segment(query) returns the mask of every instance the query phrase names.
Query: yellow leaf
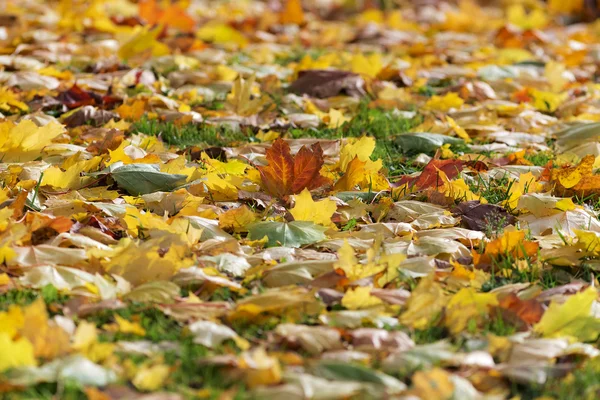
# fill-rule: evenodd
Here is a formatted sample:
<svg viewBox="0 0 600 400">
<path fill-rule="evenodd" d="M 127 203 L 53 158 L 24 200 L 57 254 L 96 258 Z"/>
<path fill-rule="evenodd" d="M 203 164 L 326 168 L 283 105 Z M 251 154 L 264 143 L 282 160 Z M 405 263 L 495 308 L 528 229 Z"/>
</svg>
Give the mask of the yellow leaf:
<svg viewBox="0 0 600 400">
<path fill-rule="evenodd" d="M 102 157 L 94 157 L 89 160 L 79 161 L 72 165 L 71 165 L 64 171 L 57 167 L 50 167 L 45 170 L 41 183 L 42 186 L 48 185 L 57 188 L 62 188 L 77 189 L 82 187 L 93 180 L 94 178 L 86 176 L 82 176 L 82 172 L 89 172 L 92 170 L 97 168 L 102 160 Z"/>
<path fill-rule="evenodd" d="M 223 162 L 219 160 L 210 158 L 207 154 L 203 152 L 200 158 L 203 163 L 206 169 L 210 173 L 215 173 L 225 175 L 231 175 L 242 176 L 245 172 L 248 169 L 249 165 L 244 163 L 239 160 L 228 160 L 227 162 Z"/>
<path fill-rule="evenodd" d="M 448 400 L 452 398 L 455 390 L 454 385 L 450 378 L 450 374 L 444 370 L 438 367 L 425 371 L 418 371 L 413 375 L 412 380 L 414 389 L 417 395 L 421 399 L 425 399 Z"/>
<path fill-rule="evenodd" d="M 190 192 L 195 195 L 197 194 L 202 195 L 216 201 L 228 201 L 237 200 L 238 196 L 238 189 L 229 181 L 221 177 L 216 173 L 209 173 L 204 178 L 203 183 L 190 187 Z M 231 175 L 226 177 L 231 179 Z"/>
<path fill-rule="evenodd" d="M 257 217 L 255 213 L 246 205 L 243 205 L 237 208 L 231 209 L 222 214 L 220 214 L 218 218 L 219 222 L 219 227 L 226 230 L 230 231 L 239 232 L 243 232 L 247 231 L 246 227 L 250 224 L 255 221 Z"/>
<path fill-rule="evenodd" d="M 337 128 L 341 126 L 352 119 L 351 117 L 347 117 L 340 111 L 333 108 L 331 108 L 325 118 L 327 123 L 328 128 L 332 128 L 333 129 Z"/>
<path fill-rule="evenodd" d="M 143 116 L 145 109 L 146 105 L 146 101 L 142 100 L 135 100 L 132 104 L 128 105 L 129 104 L 123 104 L 115 109 L 115 112 L 117 112 L 121 118 L 130 120 L 135 121 L 139 120 Z"/>
<path fill-rule="evenodd" d="M 445 194 L 445 196 L 449 197 L 455 200 L 466 201 L 478 200 L 483 204 L 487 203 L 487 199 L 482 198 L 471 191 L 469 187 L 466 183 L 462 178 L 450 181 L 442 170 L 438 171 L 439 176 L 443 182 L 443 185 L 438 188 L 439 191 Z"/>
<path fill-rule="evenodd" d="M 26 112 L 29 111 L 29 107 L 24 103 L 19 100 L 18 99 L 15 93 L 11 91 L 8 87 L 0 87 L 0 111 L 13 111 L 17 110 Z"/>
<path fill-rule="evenodd" d="M 26 366 L 36 366 L 36 361 L 34 355 L 34 350 L 32 345 L 26 338 L 22 337 L 14 341 L 11 338 L 11 336 L 4 332 L 0 332 L 0 373 L 10 368 Z"/>
<path fill-rule="evenodd" d="M 280 135 L 280 133 L 272 130 L 271 130 L 267 132 L 260 131 L 260 132 L 256 134 L 256 138 L 262 142 L 271 142 L 277 139 Z"/>
<path fill-rule="evenodd" d="M 286 0 L 285 7 L 281 13 L 280 12 L 279 19 L 281 24 L 290 24 L 301 25 L 304 21 L 304 12 L 303 12 L 301 0 Z"/>
<path fill-rule="evenodd" d="M 196 36 L 201 40 L 218 44 L 233 44 L 243 48 L 248 42 L 245 36 L 241 33 L 228 25 L 216 22 L 209 22 L 197 31 Z"/>
<path fill-rule="evenodd" d="M 215 71 L 219 80 L 224 81 L 233 82 L 239 76 L 238 72 L 229 67 L 221 64 L 217 66 Z"/>
<path fill-rule="evenodd" d="M 101 263 L 107 272 L 121 276 L 135 286 L 154 280 L 168 280 L 181 268 L 193 265 L 189 254 L 187 238 L 182 234 L 178 235 L 164 235 L 141 242 L 127 238 L 121 239 L 117 245 L 108 250 L 88 250 L 88 254 L 101 259 Z"/>
<path fill-rule="evenodd" d="M 468 143 L 472 141 L 471 140 L 465 129 L 461 127 L 457 124 L 455 120 L 448 116 L 446 116 L 446 121 L 448 122 L 452 129 L 455 134 L 459 137 L 463 139 Z"/>
<path fill-rule="evenodd" d="M 569 81 L 562 75 L 566 72 L 566 68 L 564 64 L 553 61 L 549 61 L 545 66 L 544 75 L 547 80 L 550 84 L 553 92 L 560 92 L 565 86 Z"/>
<path fill-rule="evenodd" d="M 382 300 L 377 297 L 370 295 L 371 289 L 370 287 L 358 287 L 350 289 L 346 292 L 341 301 L 342 306 L 350 310 L 355 310 L 373 307 L 383 304 Z"/>
<path fill-rule="evenodd" d="M 575 14 L 581 12 L 584 8 L 584 0 L 548 0 L 548 8 L 551 13 L 558 14 Z"/>
<path fill-rule="evenodd" d="M 584 176 L 592 175 L 593 167 L 596 158 L 592 155 L 586 155 L 582 160 L 580 164 L 575 167 L 553 170 L 553 179 L 558 180 L 563 187 L 568 189 L 574 187 L 581 181 Z"/>
<path fill-rule="evenodd" d="M 123 318 L 118 315 L 115 316 L 115 321 L 118 327 L 118 331 L 122 333 L 129 333 L 141 336 L 145 336 L 146 332 L 144 328 L 140 324 L 136 322 L 131 322 Z"/>
<path fill-rule="evenodd" d="M 260 96 L 260 92 L 258 89 L 254 90 L 254 85 L 256 77 L 254 75 L 247 79 L 243 79 L 240 75 L 235 81 L 231 92 L 227 97 L 229 103 L 233 106 L 234 110 L 238 115 L 245 116 L 253 115 L 259 112 L 264 104 L 267 102 L 267 99 Z"/>
<path fill-rule="evenodd" d="M 435 95 L 430 98 L 425 105 L 425 108 L 430 110 L 437 111 L 446 112 L 451 109 L 455 109 L 459 108 L 464 104 L 464 100 L 455 92 L 450 92 L 442 96 Z"/>
<path fill-rule="evenodd" d="M 309 190 L 305 188 L 300 194 L 294 196 L 295 203 L 294 207 L 289 210 L 296 221 L 309 221 L 326 226 L 331 226 L 332 224 L 331 218 L 337 209 L 336 202 L 329 199 L 324 199 L 316 202 L 313 200 Z"/>
<path fill-rule="evenodd" d="M 8 334 L 12 339 L 23 326 L 24 322 L 24 317 L 21 308 L 15 305 L 10 305 L 8 310 L 0 313 L 0 333 L 4 333 Z"/>
<path fill-rule="evenodd" d="M 554 207 L 555 208 L 562 211 L 567 211 L 574 210 L 576 207 L 571 198 L 562 198 L 561 200 L 557 201 Z"/>
<path fill-rule="evenodd" d="M 52 320 L 49 319 L 44 301 L 39 298 L 28 306 L 23 308 L 24 322 L 20 334 L 28 339 L 33 346 L 35 356 L 48 359 L 51 359 L 67 353 L 70 348 L 68 334 Z"/>
<path fill-rule="evenodd" d="M 577 338 L 580 340 L 594 340 L 598 335 L 598 328 L 600 324 L 600 320 L 593 317 L 591 313 L 592 306 L 597 297 L 597 291 L 595 287 L 589 286 L 586 290 L 571 296 L 562 304 L 552 301 L 539 322 L 534 327 L 534 332 L 546 337 L 559 337 L 564 336 Z M 592 329 L 585 329 L 587 327 Z"/>
<path fill-rule="evenodd" d="M 61 134 L 65 131 L 64 127 L 58 123 L 52 122 L 44 126 L 40 127 L 30 120 L 22 120 L 16 125 L 9 121 L 0 123 L 0 157 L 3 162 L 24 162 L 34 160 L 40 156 L 41 150 L 52 142 L 52 140 Z"/>
<path fill-rule="evenodd" d="M 144 391 L 155 391 L 161 388 L 164 384 L 170 373 L 170 367 L 163 364 L 159 364 L 149 367 L 141 367 L 136 373 L 132 381 L 133 385 L 139 390 Z"/>
<path fill-rule="evenodd" d="M 148 25 L 138 29 L 136 29 L 130 39 L 121 46 L 118 51 L 118 56 L 122 59 L 126 60 L 145 52 L 150 51 L 152 56 L 156 57 L 168 54 L 170 53 L 168 46 L 156 40 L 164 28 L 160 24 L 153 29 Z"/>
<path fill-rule="evenodd" d="M 537 8 L 528 13 L 527 14 L 523 5 L 524 4 L 514 4 L 507 8 L 507 20 L 512 24 L 524 29 L 540 29 L 545 27 L 549 21 L 548 17 L 543 10 Z"/>
<path fill-rule="evenodd" d="M 129 234 L 135 237 L 139 235 L 139 230 L 152 230 L 154 229 L 163 231 L 176 233 L 176 231 L 167 223 L 165 219 L 151 212 L 147 211 L 143 213 L 135 207 L 127 207 L 123 220 L 127 227 Z"/>
<path fill-rule="evenodd" d="M 139 148 L 133 147 L 128 141 L 124 141 L 114 150 L 109 150 L 110 160 L 106 162 L 106 165 L 111 165 L 119 161 L 125 164 L 140 163 L 144 163 L 157 164 L 161 163 L 160 157 L 156 154 L 147 154 Z M 140 156 L 135 155 L 133 156 L 137 158 L 133 158 L 128 154 L 133 154 L 137 152 L 141 153 Z"/>
<path fill-rule="evenodd" d="M 71 347 L 76 350 L 84 350 L 89 348 L 93 343 L 97 342 L 98 337 L 96 325 L 92 323 L 86 321 L 82 321 L 77 327 L 73 336 L 72 343 Z"/>
<path fill-rule="evenodd" d="M 250 388 L 252 388 L 263 385 L 271 385 L 279 383 L 281 380 L 281 368 L 278 359 L 274 357 L 270 357 L 263 348 L 260 347 L 250 352 L 243 353 L 239 360 L 239 364 L 241 368 L 245 369 L 246 375 L 246 382 Z"/>
<path fill-rule="evenodd" d="M 551 113 L 557 110 L 558 107 L 567 99 L 568 95 L 567 93 L 561 93 L 559 94 L 550 92 L 542 91 L 535 89 L 530 89 L 529 94 L 533 99 L 533 105 L 537 110 Z"/>
<path fill-rule="evenodd" d="M 422 278 L 417 287 L 413 290 L 412 294 L 407 303 L 407 309 L 400 317 L 400 322 L 405 325 L 409 326 L 416 329 L 421 329 L 426 328 L 431 321 L 438 316 L 445 306 L 447 302 L 447 297 L 442 288 L 434 279 L 434 275 L 432 275 Z"/>
<path fill-rule="evenodd" d="M 360 161 L 365 162 L 370 159 L 370 157 L 374 150 L 376 145 L 374 137 L 364 136 L 359 139 L 350 138 L 340 151 L 340 156 L 339 167 L 341 171 L 345 171 L 352 160 L 354 160 L 356 156 Z"/>
<path fill-rule="evenodd" d="M 471 320 L 479 321 L 483 316 L 487 315 L 491 306 L 499 305 L 496 294 L 490 293 L 478 293 L 474 288 L 470 287 L 462 289 L 453 296 L 448 303 L 445 315 L 445 323 L 451 333 L 458 334 L 467 328 L 468 324 Z"/>
<path fill-rule="evenodd" d="M 373 78 L 375 78 L 379 72 L 383 69 L 383 63 L 381 59 L 381 55 L 378 53 L 374 53 L 368 56 L 363 55 L 362 53 L 358 53 L 353 56 L 350 62 L 350 70 L 355 73 L 364 75 Z"/>
</svg>

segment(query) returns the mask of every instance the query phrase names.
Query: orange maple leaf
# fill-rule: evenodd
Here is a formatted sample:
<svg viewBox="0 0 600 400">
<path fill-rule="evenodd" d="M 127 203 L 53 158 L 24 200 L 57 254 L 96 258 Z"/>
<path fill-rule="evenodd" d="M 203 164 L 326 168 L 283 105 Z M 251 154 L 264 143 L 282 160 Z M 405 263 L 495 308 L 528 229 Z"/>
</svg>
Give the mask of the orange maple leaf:
<svg viewBox="0 0 600 400">
<path fill-rule="evenodd" d="M 139 2 L 139 16 L 151 25 L 161 24 L 161 25 L 179 29 L 179 30 L 189 32 L 194 30 L 195 22 L 178 3 L 174 3 L 163 9 L 162 7 L 157 4 L 156 0 L 143 0 Z"/>
<path fill-rule="evenodd" d="M 303 145 L 296 156 L 291 156 L 290 147 L 283 139 L 279 138 L 273 144 L 266 152 L 266 157 L 268 162 L 268 166 L 262 167 L 258 167 L 265 190 L 272 195 L 281 198 L 291 194 L 295 194 L 300 192 L 305 188 L 311 190 L 322 186 L 330 182 L 329 179 L 320 174 L 320 169 L 324 162 L 322 149 L 319 143 L 315 143 L 309 148 Z"/>
</svg>

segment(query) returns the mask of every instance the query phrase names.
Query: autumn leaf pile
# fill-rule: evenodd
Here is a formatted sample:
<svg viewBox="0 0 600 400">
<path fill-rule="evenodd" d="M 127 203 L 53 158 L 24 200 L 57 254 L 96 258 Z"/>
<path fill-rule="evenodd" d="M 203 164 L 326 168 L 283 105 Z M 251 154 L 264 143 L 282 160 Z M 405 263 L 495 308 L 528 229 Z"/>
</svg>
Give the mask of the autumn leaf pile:
<svg viewBox="0 0 600 400">
<path fill-rule="evenodd" d="M 15 399 L 350 399 L 600 399 L 600 309 L 597 274 L 600 269 L 600 22 L 589 21 L 589 2 L 573 0 L 484 2 L 387 1 L 65 0 L 3 0 L 0 17 L 0 398 Z"/>
</svg>

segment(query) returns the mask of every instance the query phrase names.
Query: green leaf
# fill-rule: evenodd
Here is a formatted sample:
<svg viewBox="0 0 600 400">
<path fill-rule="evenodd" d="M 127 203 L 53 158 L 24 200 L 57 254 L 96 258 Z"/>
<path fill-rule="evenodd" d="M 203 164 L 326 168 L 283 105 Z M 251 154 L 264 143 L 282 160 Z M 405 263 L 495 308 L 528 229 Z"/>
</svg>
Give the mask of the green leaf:
<svg viewBox="0 0 600 400">
<path fill-rule="evenodd" d="M 254 240 L 258 240 L 266 236 L 268 237 L 268 241 L 267 246 L 298 247 L 318 242 L 326 239 L 325 232 L 328 228 L 305 221 L 295 221 L 287 223 L 270 221 L 265 221 L 252 224 L 248 226 L 249 238 Z"/>
<path fill-rule="evenodd" d="M 434 133 L 407 133 L 396 136 L 396 141 L 400 150 L 405 154 L 433 153 L 440 147 L 445 144 L 461 144 L 465 142 L 462 139 Z"/>
<path fill-rule="evenodd" d="M 161 172 L 157 166 L 152 164 L 128 164 L 115 169 L 110 173 L 118 185 L 132 195 L 138 195 L 147 194 L 159 191 L 171 191 L 186 183 L 187 176 L 179 174 L 170 174 Z"/>
</svg>

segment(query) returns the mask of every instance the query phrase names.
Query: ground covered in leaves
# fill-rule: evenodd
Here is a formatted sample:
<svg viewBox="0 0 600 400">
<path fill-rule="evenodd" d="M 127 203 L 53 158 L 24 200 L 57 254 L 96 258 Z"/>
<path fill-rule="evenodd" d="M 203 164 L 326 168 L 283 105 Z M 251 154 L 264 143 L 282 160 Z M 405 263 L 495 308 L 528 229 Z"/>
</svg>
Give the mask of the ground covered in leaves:
<svg viewBox="0 0 600 400">
<path fill-rule="evenodd" d="M 600 309 L 596 276 L 600 266 L 600 145 L 600 22 L 578 23 L 584 1 L 508 2 L 487 9 L 472 2 L 251 1 L 7 0 L 0 17 L 0 395 L 7 399 L 362 399 L 595 399 L 600 397 Z"/>
</svg>

